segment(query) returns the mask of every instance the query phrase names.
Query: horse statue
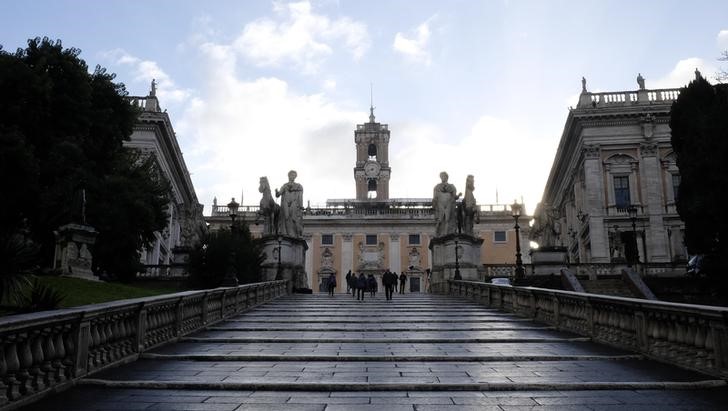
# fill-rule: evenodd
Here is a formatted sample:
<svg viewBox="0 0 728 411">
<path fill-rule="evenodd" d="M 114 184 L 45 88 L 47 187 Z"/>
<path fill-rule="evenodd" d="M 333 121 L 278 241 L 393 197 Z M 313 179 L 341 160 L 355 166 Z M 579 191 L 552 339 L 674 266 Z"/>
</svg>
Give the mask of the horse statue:
<svg viewBox="0 0 728 411">
<path fill-rule="evenodd" d="M 260 177 L 259 191 L 263 196 L 260 202 L 260 207 L 258 213 L 263 217 L 264 223 L 264 227 L 263 234 L 274 235 L 278 234 L 280 210 L 280 206 L 275 201 L 272 195 L 269 183 L 267 177 Z"/>
</svg>

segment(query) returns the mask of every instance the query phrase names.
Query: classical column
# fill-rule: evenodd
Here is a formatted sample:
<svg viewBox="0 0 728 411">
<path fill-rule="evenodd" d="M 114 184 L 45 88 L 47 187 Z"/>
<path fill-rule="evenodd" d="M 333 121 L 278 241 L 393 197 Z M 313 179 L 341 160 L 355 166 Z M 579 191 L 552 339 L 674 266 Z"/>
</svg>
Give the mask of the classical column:
<svg viewBox="0 0 728 411">
<path fill-rule="evenodd" d="M 342 236 L 342 243 L 340 267 L 342 275 L 342 278 L 344 278 L 349 270 L 354 271 L 353 264 L 353 243 L 352 239 L 353 237 L 351 233 L 343 233 Z"/>
<path fill-rule="evenodd" d="M 601 164 L 601 153 L 598 145 L 585 146 L 583 150 L 584 160 L 584 165 L 585 187 L 584 193 L 586 213 L 589 213 L 589 222 L 591 249 L 591 262 L 609 262 L 609 250 L 607 233 L 604 227 L 603 218 L 606 213 L 606 204 L 604 200 L 604 173 Z"/>
<path fill-rule="evenodd" d="M 312 283 L 313 279 L 313 257 L 312 234 L 304 234 L 303 237 L 308 247 L 306 251 L 305 260 L 305 270 L 307 275 L 307 279 L 308 287 L 309 288 L 313 289 Z"/>
<path fill-rule="evenodd" d="M 402 269 L 401 264 L 400 241 L 400 234 L 390 234 L 389 253 L 389 269 L 394 272 L 401 273 Z"/>
<path fill-rule="evenodd" d="M 666 262 L 669 260 L 667 238 L 666 232 L 663 221 L 663 198 L 662 187 L 661 168 L 657 152 L 657 145 L 653 143 L 645 143 L 640 145 L 640 152 L 642 165 L 641 170 L 642 185 L 646 208 L 649 218 L 649 222 L 645 228 L 646 232 L 645 235 L 648 251 L 647 262 Z"/>
</svg>

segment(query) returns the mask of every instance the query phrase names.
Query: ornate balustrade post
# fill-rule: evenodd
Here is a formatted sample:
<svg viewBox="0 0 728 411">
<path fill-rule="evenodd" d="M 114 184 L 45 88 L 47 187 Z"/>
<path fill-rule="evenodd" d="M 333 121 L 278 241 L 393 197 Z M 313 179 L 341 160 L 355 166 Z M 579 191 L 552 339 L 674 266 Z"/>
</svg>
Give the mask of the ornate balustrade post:
<svg viewBox="0 0 728 411">
<path fill-rule="evenodd" d="M 648 323 L 645 316 L 644 312 L 640 311 L 635 311 L 634 316 L 634 328 L 636 341 L 637 345 L 641 351 L 646 352 L 649 350 L 648 331 Z"/>
<path fill-rule="evenodd" d="M 182 333 L 182 326 L 184 318 L 184 306 L 185 301 L 183 297 L 180 297 L 176 305 L 175 310 L 175 319 L 174 334 L 176 337 L 180 337 Z"/>
<path fill-rule="evenodd" d="M 89 347 L 91 338 L 90 331 L 90 321 L 82 321 L 76 330 L 73 345 L 75 348 L 75 358 L 72 370 L 73 374 L 73 377 L 80 377 L 86 375 L 88 371 L 88 365 Z"/>
<path fill-rule="evenodd" d="M 203 325 L 207 324 L 208 320 L 208 302 L 209 292 L 205 292 L 202 298 L 201 304 L 202 310 L 202 323 Z"/>
<path fill-rule="evenodd" d="M 710 323 L 709 329 L 712 336 L 712 345 L 714 356 L 715 367 L 724 377 L 728 376 L 728 317 L 724 316 L 723 318 L 723 322 L 714 321 Z M 706 345 L 708 345 L 709 341 L 706 341 Z"/>
</svg>

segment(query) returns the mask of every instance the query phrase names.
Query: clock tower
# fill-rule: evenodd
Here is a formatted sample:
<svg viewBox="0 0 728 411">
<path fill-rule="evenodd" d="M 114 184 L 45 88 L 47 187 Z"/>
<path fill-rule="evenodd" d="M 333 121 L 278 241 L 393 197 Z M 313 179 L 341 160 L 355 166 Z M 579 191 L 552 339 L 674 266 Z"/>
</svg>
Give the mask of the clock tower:
<svg viewBox="0 0 728 411">
<path fill-rule="evenodd" d="M 387 124 L 376 123 L 372 105 L 370 111 L 369 122 L 364 124 L 358 124 L 355 131 L 356 157 L 356 163 L 354 171 L 356 186 L 356 199 L 361 201 L 365 200 L 382 201 L 389 199 L 389 180 L 391 171 L 388 158 L 388 145 L 390 137 L 390 132 Z"/>
</svg>

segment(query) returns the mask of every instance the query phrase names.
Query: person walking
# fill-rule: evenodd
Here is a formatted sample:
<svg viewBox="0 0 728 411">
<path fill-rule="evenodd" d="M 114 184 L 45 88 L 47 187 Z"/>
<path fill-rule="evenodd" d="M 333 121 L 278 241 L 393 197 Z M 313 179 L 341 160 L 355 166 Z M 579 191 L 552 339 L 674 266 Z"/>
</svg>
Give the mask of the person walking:
<svg viewBox="0 0 728 411">
<path fill-rule="evenodd" d="M 357 276 L 354 272 L 351 276 L 349 285 L 352 293 L 352 297 L 355 298 L 356 298 L 357 288 Z"/>
<path fill-rule="evenodd" d="M 391 300 L 396 282 L 397 282 L 397 278 L 388 268 L 383 275 L 382 282 L 385 288 L 385 296 L 387 300 Z"/>
<path fill-rule="evenodd" d="M 346 291 L 347 293 L 350 292 L 351 288 L 352 273 L 351 270 L 349 270 L 345 277 L 346 281 L 346 285 L 347 287 Z"/>
<path fill-rule="evenodd" d="M 370 297 L 374 298 L 378 287 L 377 282 L 373 274 L 369 274 L 367 279 L 367 283 L 368 289 L 370 293 Z"/>
<path fill-rule="evenodd" d="M 365 273 L 361 273 L 356 281 L 356 290 L 357 300 L 364 301 L 365 292 L 367 287 L 367 280 L 364 274 Z"/>
<path fill-rule="evenodd" d="M 328 291 L 330 296 L 333 296 L 337 284 L 336 281 L 336 277 L 334 273 L 331 273 L 328 279 L 327 286 L 328 284 Z"/>
<path fill-rule="evenodd" d="M 399 292 L 400 294 L 404 294 L 405 292 L 405 284 L 407 280 L 407 276 L 406 276 L 403 271 L 399 277 L 400 286 L 399 288 Z"/>
</svg>

